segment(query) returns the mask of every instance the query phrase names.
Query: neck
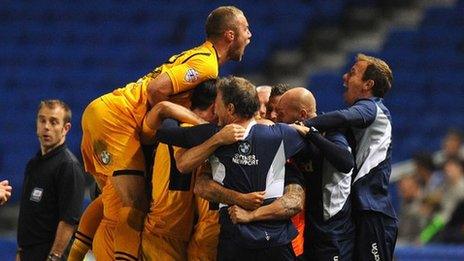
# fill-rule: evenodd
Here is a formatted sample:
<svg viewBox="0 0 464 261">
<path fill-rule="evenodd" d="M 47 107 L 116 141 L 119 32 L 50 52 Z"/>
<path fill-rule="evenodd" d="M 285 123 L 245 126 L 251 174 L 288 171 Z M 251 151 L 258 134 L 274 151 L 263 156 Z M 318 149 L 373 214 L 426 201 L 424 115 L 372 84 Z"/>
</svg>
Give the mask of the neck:
<svg viewBox="0 0 464 261">
<path fill-rule="evenodd" d="M 210 42 L 213 44 L 213 45 L 217 53 L 219 66 L 220 65 L 222 65 L 229 60 L 228 55 L 228 51 L 230 44 L 225 43 L 223 40 L 209 39 L 206 40 Z"/>
<path fill-rule="evenodd" d="M 63 139 L 63 140 L 59 142 L 59 143 L 52 147 L 45 147 L 41 145 L 41 152 L 42 156 L 48 153 L 64 143 L 65 141 L 65 139 Z"/>
<path fill-rule="evenodd" d="M 230 123 L 233 123 L 241 126 L 245 128 L 246 129 L 251 122 L 252 121 L 255 119 L 251 118 L 247 118 L 249 119 L 241 118 L 236 118 Z"/>
<path fill-rule="evenodd" d="M 354 99 L 353 103 L 350 104 L 350 106 L 357 102 L 358 101 L 362 99 L 369 99 L 375 97 L 371 94 L 363 94 L 358 96 L 357 96 L 355 100 Z"/>
</svg>

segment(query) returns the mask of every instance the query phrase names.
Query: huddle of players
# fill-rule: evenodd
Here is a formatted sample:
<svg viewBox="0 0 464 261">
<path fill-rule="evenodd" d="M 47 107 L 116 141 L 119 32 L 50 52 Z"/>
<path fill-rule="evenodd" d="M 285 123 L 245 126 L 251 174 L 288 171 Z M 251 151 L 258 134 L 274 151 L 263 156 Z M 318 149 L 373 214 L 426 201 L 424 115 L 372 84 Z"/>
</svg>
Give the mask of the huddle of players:
<svg viewBox="0 0 464 261">
<path fill-rule="evenodd" d="M 141 256 L 147 260 L 221 260 L 253 259 L 292 260 L 297 256 L 311 260 L 391 259 L 396 239 L 396 217 L 389 207 L 386 189 L 391 138 L 382 132 L 389 123 L 389 114 L 380 100 L 391 85 L 391 70 L 381 60 L 361 55 L 350 72 L 344 76 L 345 98 L 351 108 L 316 117 L 316 103 L 311 93 L 304 88 L 294 88 L 280 95 L 270 94 L 267 118 L 287 123 L 302 122 L 308 126 L 279 124 L 255 118 L 260 106 L 257 89 L 245 79 L 231 76 L 217 81 L 219 66 L 230 60 L 240 60 L 251 37 L 247 21 L 241 10 L 228 6 L 214 9 L 206 21 L 206 41 L 203 45 L 173 56 L 164 64 L 137 81 L 94 100 L 85 110 L 82 121 L 83 130 L 82 151 L 86 171 L 93 175 L 102 193 L 84 212 L 69 256 L 69 260 L 81 260 L 88 250 L 92 248 L 97 260 L 136 260 Z M 151 177 L 152 185 L 150 203 L 146 196 L 145 166 L 141 143 L 152 141 L 156 133 L 158 141 Z M 353 220 L 352 207 L 362 209 L 366 213 Z M 363 149 L 380 138 L 380 145 L 372 150 Z M 180 126 L 165 118 L 172 118 L 195 127 Z M 362 221 L 367 224 L 361 236 L 357 230 Z M 298 233 L 290 222 L 291 216 L 300 235 L 291 243 Z M 359 179 L 357 186 L 351 184 Z"/>
</svg>

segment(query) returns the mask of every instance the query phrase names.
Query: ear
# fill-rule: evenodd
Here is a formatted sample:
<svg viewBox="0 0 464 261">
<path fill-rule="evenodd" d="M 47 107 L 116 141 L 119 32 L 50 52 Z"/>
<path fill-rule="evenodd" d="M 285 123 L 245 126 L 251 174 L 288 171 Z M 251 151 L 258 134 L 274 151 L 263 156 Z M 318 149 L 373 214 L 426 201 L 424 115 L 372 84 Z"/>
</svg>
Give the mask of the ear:
<svg viewBox="0 0 464 261">
<path fill-rule="evenodd" d="M 211 112 L 213 114 L 215 114 L 215 103 L 214 102 L 205 110 Z"/>
<path fill-rule="evenodd" d="M 230 102 L 227 106 L 227 110 L 232 116 L 235 112 L 235 106 L 231 103 Z"/>
<path fill-rule="evenodd" d="M 63 128 L 64 132 L 63 134 L 64 136 L 67 135 L 67 134 L 69 131 L 71 127 L 71 123 L 67 122 L 69 123 L 64 124 Z"/>
<path fill-rule="evenodd" d="M 306 109 L 302 109 L 301 111 L 300 109 L 299 116 L 299 120 L 301 121 L 305 119 L 307 119 L 308 115 L 308 111 Z"/>
<path fill-rule="evenodd" d="M 372 90 L 373 87 L 375 83 L 374 80 L 370 79 L 368 80 L 364 83 L 364 85 L 363 89 L 367 91 Z"/>
<path fill-rule="evenodd" d="M 226 40 L 231 42 L 234 41 L 235 37 L 235 32 L 232 30 L 226 30 L 224 33 L 224 35 L 226 39 Z"/>
</svg>

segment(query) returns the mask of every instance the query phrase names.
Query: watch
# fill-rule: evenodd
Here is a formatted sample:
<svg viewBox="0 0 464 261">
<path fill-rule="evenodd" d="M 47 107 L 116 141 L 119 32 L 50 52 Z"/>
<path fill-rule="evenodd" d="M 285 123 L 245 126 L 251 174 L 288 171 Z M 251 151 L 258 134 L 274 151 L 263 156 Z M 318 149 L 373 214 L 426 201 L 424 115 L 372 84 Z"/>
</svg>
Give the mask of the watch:
<svg viewBox="0 0 464 261">
<path fill-rule="evenodd" d="M 310 126 L 312 127 L 309 127 L 309 132 L 312 133 L 319 133 L 319 132 L 314 126 Z"/>
<path fill-rule="evenodd" d="M 51 252 L 48 256 L 46 260 L 49 261 L 57 261 L 61 260 L 61 255 L 57 254 L 58 253 Z"/>
</svg>

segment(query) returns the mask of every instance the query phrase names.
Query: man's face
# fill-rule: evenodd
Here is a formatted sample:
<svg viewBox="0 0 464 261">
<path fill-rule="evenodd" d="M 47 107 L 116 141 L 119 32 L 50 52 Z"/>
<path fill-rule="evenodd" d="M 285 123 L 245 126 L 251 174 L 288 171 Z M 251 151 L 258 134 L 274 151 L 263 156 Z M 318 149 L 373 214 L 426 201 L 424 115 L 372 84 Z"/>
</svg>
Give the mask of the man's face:
<svg viewBox="0 0 464 261">
<path fill-rule="evenodd" d="M 267 104 L 269 101 L 270 91 L 264 91 L 264 90 L 258 92 L 258 97 L 260 104 L 259 111 L 259 115 L 260 113 L 261 118 L 265 118 L 266 116 L 266 108 Z"/>
<path fill-rule="evenodd" d="M 418 185 L 416 181 L 412 178 L 405 178 L 399 181 L 399 190 L 402 197 L 406 200 L 413 200 L 418 189 Z"/>
<path fill-rule="evenodd" d="M 289 124 L 294 122 L 300 120 L 299 111 L 299 110 L 288 101 L 286 101 L 285 97 L 280 99 L 276 107 L 277 117 L 277 122 L 285 123 Z"/>
<path fill-rule="evenodd" d="M 277 122 L 277 106 L 280 99 L 282 95 L 278 95 L 270 98 L 268 104 L 267 102 L 266 111 L 266 118 L 274 122 Z"/>
<path fill-rule="evenodd" d="M 217 115 L 215 113 L 214 108 L 214 104 L 211 109 L 206 110 L 202 118 L 207 121 L 213 123 L 217 123 L 218 119 Z"/>
<path fill-rule="evenodd" d="M 459 136 L 455 135 L 447 135 L 443 143 L 443 150 L 447 156 L 454 156 L 458 154 L 461 147 L 461 144 L 462 142 Z"/>
<path fill-rule="evenodd" d="M 352 66 L 351 70 L 343 75 L 343 81 L 345 89 L 344 96 L 345 102 L 350 105 L 357 101 L 362 95 L 362 90 L 365 83 L 367 82 L 362 80 L 365 71 L 368 65 L 367 61 L 358 61 Z"/>
<path fill-rule="evenodd" d="M 223 101 L 222 98 L 222 92 L 218 90 L 217 95 L 215 101 L 215 114 L 217 115 L 218 121 L 218 125 L 220 126 L 224 126 L 228 124 L 228 112 L 226 106 Z"/>
<path fill-rule="evenodd" d="M 237 29 L 235 32 L 235 37 L 230 48 L 229 52 L 229 56 L 231 60 L 237 61 L 241 61 L 242 58 L 244 54 L 245 48 L 250 42 L 251 37 L 252 35 L 249 29 L 249 26 L 246 18 L 242 15 L 238 15 L 236 19 L 237 25 Z"/>
<path fill-rule="evenodd" d="M 37 124 L 37 135 L 43 151 L 47 152 L 60 145 L 64 142 L 65 137 L 70 128 L 70 123 L 64 123 L 65 111 L 61 106 L 55 106 L 54 108 L 50 108 L 44 105 L 38 112 L 36 124 Z"/>
</svg>

